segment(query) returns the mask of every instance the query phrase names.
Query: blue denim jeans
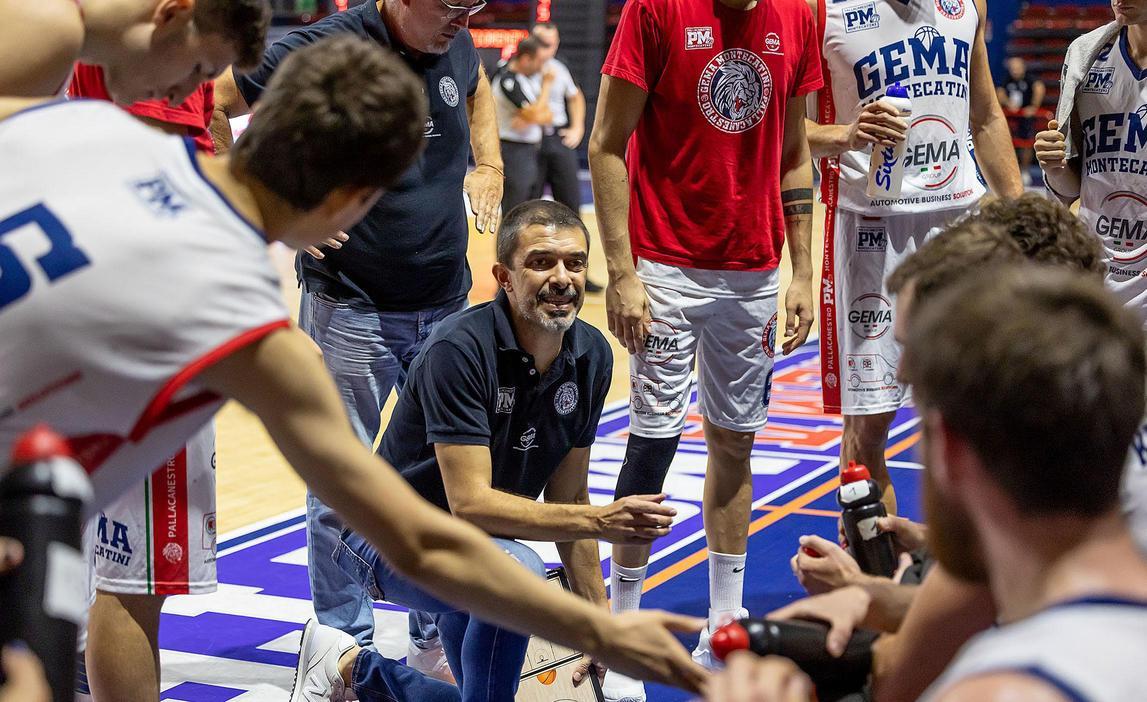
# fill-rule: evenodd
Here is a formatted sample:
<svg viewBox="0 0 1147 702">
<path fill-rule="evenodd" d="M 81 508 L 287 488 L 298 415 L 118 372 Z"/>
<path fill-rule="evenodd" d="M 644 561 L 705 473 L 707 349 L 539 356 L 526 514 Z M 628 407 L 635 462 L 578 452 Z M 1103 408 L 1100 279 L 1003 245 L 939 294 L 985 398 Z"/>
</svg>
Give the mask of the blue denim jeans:
<svg viewBox="0 0 1147 702">
<path fill-rule="evenodd" d="M 464 302 L 412 312 L 382 312 L 335 301 L 321 294 L 309 293 L 304 285 L 299 316 L 299 327 L 314 339 L 322 351 L 324 362 L 333 379 L 346 407 L 353 429 L 365 445 L 372 446 L 380 428 L 382 409 L 392 389 L 401 389 L 410 365 L 436 324 L 452 313 L 464 309 Z M 371 601 L 362 588 L 332 563 L 331 557 L 344 526 L 335 513 L 308 491 L 307 512 L 308 567 L 313 605 L 319 622 L 353 635 L 360 645 L 369 646 L 373 636 L 374 622 Z M 435 631 L 422 627 L 419 638 L 431 638 Z"/>
<path fill-rule="evenodd" d="M 448 662 L 457 682 L 457 687 L 432 685 L 434 681 L 412 669 L 399 666 L 375 651 L 364 649 L 356 659 L 352 677 L 352 687 L 361 702 L 383 702 L 394 700 L 485 702 L 512 702 L 517 691 L 529 638 L 470 617 L 469 613 L 442 602 L 392 570 L 364 538 L 346 530 L 334 555 L 334 561 L 374 598 L 424 611 L 433 615 Z M 545 564 L 535 551 L 519 542 L 505 539 L 493 539 L 505 552 L 542 578 L 545 573 Z"/>
</svg>

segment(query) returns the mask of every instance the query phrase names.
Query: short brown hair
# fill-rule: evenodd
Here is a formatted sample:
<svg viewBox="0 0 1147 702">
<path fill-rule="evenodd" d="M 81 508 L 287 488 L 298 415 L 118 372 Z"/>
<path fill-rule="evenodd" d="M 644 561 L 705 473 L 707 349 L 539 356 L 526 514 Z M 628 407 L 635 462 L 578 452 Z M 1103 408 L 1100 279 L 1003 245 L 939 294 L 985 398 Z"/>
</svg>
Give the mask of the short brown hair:
<svg viewBox="0 0 1147 702">
<path fill-rule="evenodd" d="M 422 148 L 427 109 L 422 84 L 396 55 L 362 39 L 346 35 L 328 38 L 292 52 L 274 74 L 244 135 L 237 142 L 233 151 L 236 165 L 292 205 L 305 211 L 316 207 L 334 190 L 343 186 L 380 188 L 392 185 L 408 168 Z"/>
<path fill-rule="evenodd" d="M 590 235 L 581 217 L 567 206 L 555 201 L 536 199 L 519 204 L 505 214 L 498 229 L 496 244 L 496 260 L 508 268 L 513 268 L 513 258 L 518 246 L 518 240 L 521 232 L 531 226 L 538 225 L 559 229 L 578 229 L 585 237 L 587 253 L 590 245 Z"/>
<path fill-rule="evenodd" d="M 971 445 L 989 473 L 1020 509 L 1036 514 L 1098 515 L 1117 506 L 1125 456 L 1143 415 L 1145 373 L 1144 340 L 1139 320 L 1116 300 L 1099 281 L 1065 269 L 1021 263 L 988 267 L 955 283 L 920 307 L 908 332 L 901 368 L 903 376 L 913 385 L 916 402 L 923 412 L 937 409 L 948 429 Z"/>
<path fill-rule="evenodd" d="M 951 283 L 992 263 L 1026 260 L 1071 268 L 1100 278 L 1106 270 L 1101 242 L 1083 223 L 1064 206 L 1033 193 L 1013 199 L 997 199 L 983 206 L 980 212 L 957 221 L 903 262 L 888 278 L 887 287 L 894 294 L 899 294 L 911 281 L 915 301 L 928 297 Z"/>
<path fill-rule="evenodd" d="M 203 34 L 220 34 L 235 47 L 238 57 L 235 65 L 242 70 L 251 70 L 261 63 L 265 47 L 266 35 L 271 16 L 271 10 L 267 0 L 196 0 L 193 16 L 196 27 Z"/>
</svg>

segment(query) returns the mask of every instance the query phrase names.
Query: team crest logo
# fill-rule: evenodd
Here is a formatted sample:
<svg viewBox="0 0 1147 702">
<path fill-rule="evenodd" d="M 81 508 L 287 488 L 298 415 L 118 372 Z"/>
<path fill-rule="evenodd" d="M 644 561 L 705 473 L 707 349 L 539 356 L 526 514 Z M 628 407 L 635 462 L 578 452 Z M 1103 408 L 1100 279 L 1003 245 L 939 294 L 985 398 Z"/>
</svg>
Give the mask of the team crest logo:
<svg viewBox="0 0 1147 702">
<path fill-rule="evenodd" d="M 947 18 L 951 20 L 958 20 L 962 18 L 965 12 L 964 0 L 935 0 L 936 8 Z"/>
<path fill-rule="evenodd" d="M 443 76 L 439 83 L 439 92 L 444 102 L 451 107 L 456 107 L 459 103 L 459 93 L 458 88 L 454 80 L 448 76 Z"/>
<path fill-rule="evenodd" d="M 702 112 L 711 124 L 719 130 L 729 133 L 740 133 L 752 128 L 762 121 L 771 98 L 773 83 L 770 71 L 764 61 L 753 52 L 742 49 L 728 49 L 713 58 L 702 72 L 698 85 L 698 101 Z"/>
<path fill-rule="evenodd" d="M 572 381 L 567 381 L 561 385 L 555 394 L 554 401 L 555 409 L 559 415 L 564 416 L 568 415 L 576 409 L 579 397 L 579 393 L 577 385 Z"/>
<path fill-rule="evenodd" d="M 171 542 L 164 547 L 162 553 L 163 557 L 170 563 L 173 564 L 180 562 L 183 558 L 183 548 L 177 543 Z"/>
<path fill-rule="evenodd" d="M 781 40 L 778 34 L 774 32 L 769 32 L 765 38 L 765 46 L 767 51 L 776 53 L 780 51 L 781 47 Z"/>
<path fill-rule="evenodd" d="M 766 325 L 762 337 L 762 347 L 766 354 L 770 358 L 774 358 L 775 354 L 776 335 L 778 316 L 776 312 Z"/>
</svg>

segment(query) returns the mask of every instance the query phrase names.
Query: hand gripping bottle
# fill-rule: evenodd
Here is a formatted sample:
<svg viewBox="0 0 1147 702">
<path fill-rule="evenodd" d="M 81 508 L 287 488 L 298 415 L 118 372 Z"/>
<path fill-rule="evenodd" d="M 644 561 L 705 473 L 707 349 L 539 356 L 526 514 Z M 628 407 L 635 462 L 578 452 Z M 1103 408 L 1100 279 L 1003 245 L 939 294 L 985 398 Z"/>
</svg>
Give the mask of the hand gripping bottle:
<svg viewBox="0 0 1147 702">
<path fill-rule="evenodd" d="M 778 621 L 749 618 L 732 622 L 713 633 L 710 642 L 712 653 L 721 661 L 734 650 L 747 650 L 761 656 L 776 655 L 789 658 L 811 678 L 816 688 L 818 699 L 823 702 L 860 691 L 867 681 L 872 665 L 872 645 L 878 635 L 875 631 L 858 630 L 854 632 L 840 657 L 833 657 L 826 649 L 828 630 L 827 625 L 817 622 L 793 620 Z"/>
<path fill-rule="evenodd" d="M 907 133 L 905 139 L 891 146 L 874 145 L 870 160 L 870 167 L 866 193 L 870 198 L 895 200 L 900 198 L 903 181 L 905 165 L 904 155 L 907 143 Z M 900 118 L 911 119 L 911 103 L 904 88 L 898 82 L 888 88 L 882 101 L 900 110 Z"/>
<path fill-rule="evenodd" d="M 88 602 L 88 586 L 81 546 L 84 507 L 93 497 L 92 487 L 83 469 L 75 462 L 65 441 L 42 423 L 20 437 L 13 446 L 10 469 L 0 477 L 0 536 L 13 538 L 23 544 L 24 558 L 23 563 L 0 577 L 0 643 L 22 640 L 42 661 L 55 702 L 71 702 L 75 683 L 77 630 L 85 615 Z"/>
<path fill-rule="evenodd" d="M 848 467 L 841 474 L 841 485 L 838 495 L 838 501 L 842 509 L 841 518 L 844 532 L 850 551 L 863 572 L 872 575 L 891 577 L 896 569 L 897 562 L 891 533 L 879 532 L 877 520 L 888 515 L 881 501 L 882 492 L 878 484 L 872 480 L 866 467 L 850 460 Z"/>
</svg>

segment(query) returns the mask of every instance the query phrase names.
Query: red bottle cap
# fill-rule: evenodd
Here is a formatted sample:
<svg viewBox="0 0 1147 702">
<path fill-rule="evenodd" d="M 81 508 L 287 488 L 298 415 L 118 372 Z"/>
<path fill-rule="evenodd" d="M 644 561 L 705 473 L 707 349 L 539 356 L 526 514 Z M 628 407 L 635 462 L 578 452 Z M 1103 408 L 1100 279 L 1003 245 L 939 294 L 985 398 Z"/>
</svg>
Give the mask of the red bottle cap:
<svg viewBox="0 0 1147 702">
<path fill-rule="evenodd" d="M 60 456 L 74 457 L 72 451 L 63 437 L 54 431 L 46 423 L 40 423 L 21 435 L 14 444 L 11 451 L 11 461 L 13 465 L 24 465 Z"/>
<path fill-rule="evenodd" d="M 824 557 L 819 552 L 808 546 L 802 546 L 801 551 L 810 557 L 819 558 Z"/>
<path fill-rule="evenodd" d="M 710 642 L 711 651 L 718 659 L 723 661 L 733 651 L 749 649 L 750 644 L 748 632 L 742 625 L 735 621 L 720 628 L 711 635 Z"/>
<path fill-rule="evenodd" d="M 841 471 L 841 483 L 844 484 L 869 480 L 871 477 L 869 471 L 866 466 L 859 464 L 854 461 L 849 461 L 848 467 Z"/>
</svg>

